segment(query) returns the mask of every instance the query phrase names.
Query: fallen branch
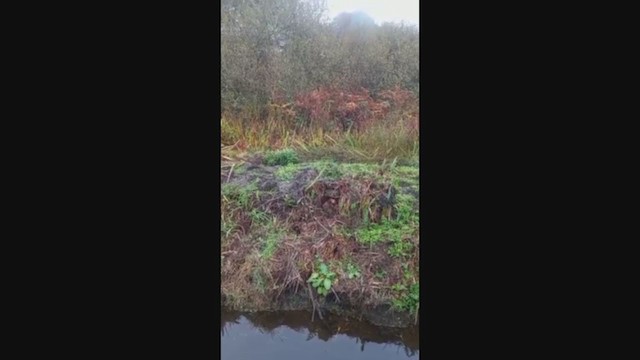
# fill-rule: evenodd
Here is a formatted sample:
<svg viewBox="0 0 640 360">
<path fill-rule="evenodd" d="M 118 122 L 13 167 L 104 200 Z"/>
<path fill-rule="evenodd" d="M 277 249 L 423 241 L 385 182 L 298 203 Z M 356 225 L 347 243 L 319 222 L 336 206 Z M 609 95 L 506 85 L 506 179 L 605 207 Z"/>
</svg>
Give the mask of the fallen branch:
<svg viewBox="0 0 640 360">
<path fill-rule="evenodd" d="M 327 239 L 332 235 L 329 232 L 323 239 L 319 241 L 314 245 L 313 244 L 312 248 L 316 249 L 320 247 L 324 242 Z"/>
<path fill-rule="evenodd" d="M 331 289 L 336 298 L 338 302 L 342 302 L 341 301 L 338 295 L 333 288 Z"/>
<path fill-rule="evenodd" d="M 321 224 L 315 216 L 314 219 L 327 233 L 327 234 L 331 234 L 331 231 L 326 228 L 322 223 Z"/>
<path fill-rule="evenodd" d="M 232 174 L 235 164 L 236 163 L 232 164 L 231 168 L 227 177 L 227 178 L 226 182 L 228 183 Z"/>
<path fill-rule="evenodd" d="M 324 167 L 319 173 L 317 177 L 305 188 L 305 191 L 309 190 L 317 181 L 321 176 L 325 169 Z"/>
<path fill-rule="evenodd" d="M 316 301 L 313 295 L 310 284 L 307 283 L 307 287 L 309 292 L 310 298 L 312 302 L 313 308 L 312 317 L 311 321 L 313 322 L 314 320 L 315 312 L 317 311 L 321 320 L 323 320 L 322 314 L 320 308 L 318 304 L 316 307 Z"/>
</svg>

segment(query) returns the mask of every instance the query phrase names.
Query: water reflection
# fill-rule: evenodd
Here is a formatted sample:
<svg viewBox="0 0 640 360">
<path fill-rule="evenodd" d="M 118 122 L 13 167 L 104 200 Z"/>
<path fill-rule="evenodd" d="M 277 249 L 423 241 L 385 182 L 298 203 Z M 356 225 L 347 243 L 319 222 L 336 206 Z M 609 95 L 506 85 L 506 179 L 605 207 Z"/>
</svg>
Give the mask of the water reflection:
<svg viewBox="0 0 640 360">
<path fill-rule="evenodd" d="M 221 328 L 223 360 L 241 358 L 240 353 L 249 355 L 247 347 L 282 347 L 281 351 L 272 349 L 273 357 L 264 352 L 260 352 L 261 358 L 275 360 L 276 352 L 280 351 L 295 360 L 302 356 L 307 360 L 311 360 L 316 358 L 326 360 L 330 358 L 355 360 L 356 358 L 377 359 L 407 358 L 417 356 L 419 352 L 419 333 L 417 327 L 402 329 L 384 328 L 375 326 L 366 322 L 356 321 L 333 315 L 327 313 L 322 321 L 317 318 L 312 322 L 310 312 L 300 311 L 244 313 L 229 311 L 222 311 Z M 360 355 L 354 353 L 354 347 L 359 348 Z"/>
</svg>

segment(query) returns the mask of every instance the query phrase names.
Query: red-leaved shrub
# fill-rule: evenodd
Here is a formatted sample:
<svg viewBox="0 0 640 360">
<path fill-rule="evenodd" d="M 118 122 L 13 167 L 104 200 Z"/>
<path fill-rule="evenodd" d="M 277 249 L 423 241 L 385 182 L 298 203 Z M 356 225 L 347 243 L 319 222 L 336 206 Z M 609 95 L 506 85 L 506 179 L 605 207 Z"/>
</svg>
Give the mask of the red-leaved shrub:
<svg viewBox="0 0 640 360">
<path fill-rule="evenodd" d="M 349 91 L 335 88 L 321 87 L 309 92 L 300 94 L 296 97 L 293 109 L 288 113 L 297 119 L 298 125 L 307 126 L 322 127 L 328 130 L 337 129 L 345 130 L 352 129 L 358 131 L 375 122 L 384 119 L 390 111 L 413 108 L 417 109 L 417 101 L 412 92 L 398 87 L 380 92 L 377 100 L 372 97 L 368 90 L 362 89 Z M 417 110 L 415 116 L 417 120 Z"/>
</svg>

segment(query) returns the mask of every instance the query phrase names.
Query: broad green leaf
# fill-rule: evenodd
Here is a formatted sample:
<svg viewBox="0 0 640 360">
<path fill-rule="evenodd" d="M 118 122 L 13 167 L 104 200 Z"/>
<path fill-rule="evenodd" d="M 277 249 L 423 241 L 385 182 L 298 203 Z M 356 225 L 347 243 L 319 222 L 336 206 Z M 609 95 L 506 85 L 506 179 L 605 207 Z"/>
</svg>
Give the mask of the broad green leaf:
<svg viewBox="0 0 640 360">
<path fill-rule="evenodd" d="M 331 281 L 329 279 L 325 279 L 324 281 L 324 285 L 325 289 L 329 290 L 331 287 Z"/>
</svg>

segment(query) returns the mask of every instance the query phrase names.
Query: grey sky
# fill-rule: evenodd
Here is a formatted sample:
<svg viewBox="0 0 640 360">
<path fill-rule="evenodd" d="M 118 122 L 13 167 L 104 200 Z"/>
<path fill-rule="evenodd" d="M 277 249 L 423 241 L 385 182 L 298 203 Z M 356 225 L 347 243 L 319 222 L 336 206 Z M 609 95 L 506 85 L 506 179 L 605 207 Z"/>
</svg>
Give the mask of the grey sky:
<svg viewBox="0 0 640 360">
<path fill-rule="evenodd" d="M 378 25 L 384 22 L 397 22 L 404 21 L 405 23 L 419 26 L 419 0 L 327 0 L 327 4 L 328 10 L 327 14 L 331 19 L 343 12 L 351 12 L 359 10 L 364 12 L 371 16 Z"/>
</svg>

